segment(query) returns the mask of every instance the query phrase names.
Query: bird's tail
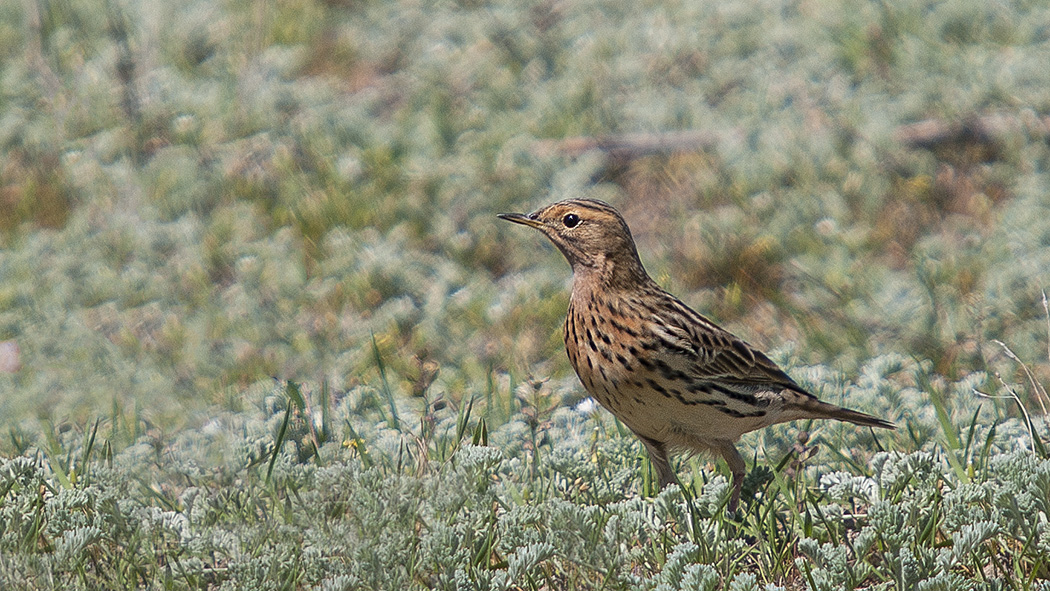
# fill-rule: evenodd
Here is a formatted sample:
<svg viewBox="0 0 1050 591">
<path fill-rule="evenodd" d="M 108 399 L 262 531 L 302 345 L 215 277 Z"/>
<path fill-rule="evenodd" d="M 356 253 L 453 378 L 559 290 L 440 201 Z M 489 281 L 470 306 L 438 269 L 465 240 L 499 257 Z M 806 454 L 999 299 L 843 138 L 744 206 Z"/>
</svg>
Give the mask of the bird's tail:
<svg viewBox="0 0 1050 591">
<path fill-rule="evenodd" d="M 810 399 L 797 405 L 795 409 L 801 416 L 798 418 L 823 418 L 839 420 L 862 426 L 884 428 L 893 430 L 897 427 L 893 423 L 868 414 L 826 403 L 814 399 Z"/>
</svg>

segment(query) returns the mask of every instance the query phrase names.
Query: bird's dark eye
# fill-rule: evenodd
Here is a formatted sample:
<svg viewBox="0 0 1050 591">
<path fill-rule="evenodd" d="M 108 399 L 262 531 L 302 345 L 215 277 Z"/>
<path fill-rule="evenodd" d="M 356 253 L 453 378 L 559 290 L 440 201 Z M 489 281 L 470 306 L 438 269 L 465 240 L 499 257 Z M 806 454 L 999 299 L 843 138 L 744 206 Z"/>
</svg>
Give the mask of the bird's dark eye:
<svg viewBox="0 0 1050 591">
<path fill-rule="evenodd" d="M 581 221 L 578 215 L 571 213 L 564 215 L 563 224 L 568 228 L 573 228 L 577 226 Z"/>
</svg>

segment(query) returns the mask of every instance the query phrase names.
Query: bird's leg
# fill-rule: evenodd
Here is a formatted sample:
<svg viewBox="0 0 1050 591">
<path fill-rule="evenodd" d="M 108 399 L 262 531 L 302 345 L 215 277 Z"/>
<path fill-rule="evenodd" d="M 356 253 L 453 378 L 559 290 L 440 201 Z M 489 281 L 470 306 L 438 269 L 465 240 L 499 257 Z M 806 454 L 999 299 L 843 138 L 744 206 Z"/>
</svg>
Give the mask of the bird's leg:
<svg viewBox="0 0 1050 591">
<path fill-rule="evenodd" d="M 674 470 L 671 468 L 665 444 L 655 440 L 639 436 L 639 438 L 645 446 L 651 461 L 657 471 L 660 488 L 662 489 L 671 484 L 678 483 Z"/>
<path fill-rule="evenodd" d="M 733 491 L 727 508 L 730 513 L 735 513 L 738 507 L 741 490 L 746 470 L 746 464 L 732 442 L 725 440 L 717 442 L 714 449 L 720 453 L 730 469 L 733 479 Z"/>
</svg>

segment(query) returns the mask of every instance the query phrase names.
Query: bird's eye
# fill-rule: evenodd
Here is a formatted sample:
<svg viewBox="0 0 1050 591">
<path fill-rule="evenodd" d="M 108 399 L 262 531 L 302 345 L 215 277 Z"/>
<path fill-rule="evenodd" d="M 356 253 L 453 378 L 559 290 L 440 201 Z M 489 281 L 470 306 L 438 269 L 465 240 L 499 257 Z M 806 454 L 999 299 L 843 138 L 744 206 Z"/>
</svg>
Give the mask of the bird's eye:
<svg viewBox="0 0 1050 591">
<path fill-rule="evenodd" d="M 564 215 L 563 224 L 568 228 L 573 228 L 577 226 L 581 221 L 578 215 L 571 213 Z"/>
</svg>

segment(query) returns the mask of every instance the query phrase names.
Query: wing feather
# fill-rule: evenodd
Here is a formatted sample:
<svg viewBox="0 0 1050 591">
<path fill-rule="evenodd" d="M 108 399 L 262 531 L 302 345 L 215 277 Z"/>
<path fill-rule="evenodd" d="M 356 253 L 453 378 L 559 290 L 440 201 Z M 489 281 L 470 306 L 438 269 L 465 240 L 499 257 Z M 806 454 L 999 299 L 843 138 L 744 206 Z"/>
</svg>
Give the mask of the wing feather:
<svg viewBox="0 0 1050 591">
<path fill-rule="evenodd" d="M 662 355 L 666 363 L 683 371 L 695 380 L 706 382 L 716 382 L 750 396 L 763 392 L 778 392 L 789 390 L 808 398 L 816 398 L 800 386 L 763 353 L 746 342 L 718 326 L 668 294 L 674 302 L 652 316 L 653 333 L 662 345 Z"/>
</svg>

